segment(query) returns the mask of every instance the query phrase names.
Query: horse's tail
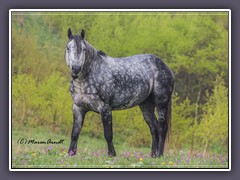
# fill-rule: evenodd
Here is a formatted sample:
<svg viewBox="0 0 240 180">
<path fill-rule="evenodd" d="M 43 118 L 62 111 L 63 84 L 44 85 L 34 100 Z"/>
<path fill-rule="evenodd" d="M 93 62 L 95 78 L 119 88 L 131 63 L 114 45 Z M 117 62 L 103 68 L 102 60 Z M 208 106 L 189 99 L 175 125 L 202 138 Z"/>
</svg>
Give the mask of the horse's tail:
<svg viewBox="0 0 240 180">
<path fill-rule="evenodd" d="M 166 138 L 165 142 L 169 142 L 169 138 L 171 131 L 171 127 L 172 113 L 172 96 L 171 94 L 171 98 L 168 103 L 167 112 L 166 119 L 167 117 L 166 121 L 167 119 L 167 128 L 168 126 L 167 130 L 168 129 L 167 131 Z"/>
<path fill-rule="evenodd" d="M 165 138 L 164 147 L 164 151 L 168 149 L 169 147 L 170 138 L 171 128 L 172 112 L 172 94 L 171 97 L 168 103 L 167 109 L 166 120 L 167 126 L 167 130 Z"/>
<path fill-rule="evenodd" d="M 165 145 L 167 141 L 168 144 L 169 142 L 170 137 L 169 139 L 170 136 L 171 130 L 172 112 L 172 100 L 174 88 L 174 83 L 175 85 L 174 80 L 174 76 L 172 72 L 173 79 L 172 82 L 172 90 L 170 99 L 168 103 L 167 110 L 166 118 L 167 124 L 167 131 L 165 141 Z"/>
</svg>

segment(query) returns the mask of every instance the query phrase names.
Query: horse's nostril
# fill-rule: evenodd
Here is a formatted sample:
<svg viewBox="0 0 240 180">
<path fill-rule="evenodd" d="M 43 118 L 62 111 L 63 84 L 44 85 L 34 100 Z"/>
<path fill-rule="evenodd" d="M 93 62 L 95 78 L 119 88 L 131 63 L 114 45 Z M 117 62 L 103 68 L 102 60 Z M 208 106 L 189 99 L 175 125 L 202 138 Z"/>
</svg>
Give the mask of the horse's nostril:
<svg viewBox="0 0 240 180">
<path fill-rule="evenodd" d="M 80 72 L 81 68 L 81 67 L 77 65 L 73 65 L 72 68 L 72 72 L 76 74 L 78 74 Z"/>
</svg>

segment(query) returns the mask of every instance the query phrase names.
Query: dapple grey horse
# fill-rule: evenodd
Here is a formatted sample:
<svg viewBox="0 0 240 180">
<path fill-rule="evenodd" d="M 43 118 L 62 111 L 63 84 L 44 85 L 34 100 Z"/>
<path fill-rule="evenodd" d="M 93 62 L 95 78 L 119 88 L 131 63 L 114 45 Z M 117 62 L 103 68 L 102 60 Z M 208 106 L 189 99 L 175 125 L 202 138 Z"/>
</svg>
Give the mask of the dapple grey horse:
<svg viewBox="0 0 240 180">
<path fill-rule="evenodd" d="M 72 79 L 70 85 L 70 91 L 73 102 L 72 111 L 73 109 L 73 125 L 71 137 L 71 141 L 68 153 L 76 154 L 78 137 L 84 122 L 84 117 L 88 111 L 92 111 L 100 113 L 104 129 L 104 136 L 107 142 L 109 156 L 117 156 L 113 145 L 112 116 L 112 111 L 117 110 L 130 108 L 138 105 L 142 112 L 144 118 L 150 129 L 152 137 L 152 145 L 151 156 L 155 157 L 163 155 L 165 139 L 170 128 L 171 116 L 171 98 L 174 85 L 174 77 L 173 73 L 167 65 L 157 56 L 149 54 L 144 54 L 121 58 L 114 58 L 109 56 L 103 52 L 96 49 L 86 41 L 84 29 L 80 34 L 73 35 L 69 27 L 68 34 L 69 40 L 66 45 L 65 54 L 66 62 L 70 70 Z M 154 112 L 155 108 L 156 108 L 158 120 Z"/>
</svg>

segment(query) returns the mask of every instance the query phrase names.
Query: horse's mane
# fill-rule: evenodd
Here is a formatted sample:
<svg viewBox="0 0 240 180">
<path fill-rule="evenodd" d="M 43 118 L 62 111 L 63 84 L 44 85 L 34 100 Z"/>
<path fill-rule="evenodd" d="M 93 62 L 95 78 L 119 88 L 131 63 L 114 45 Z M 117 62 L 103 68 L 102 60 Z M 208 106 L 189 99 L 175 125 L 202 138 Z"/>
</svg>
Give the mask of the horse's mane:
<svg viewBox="0 0 240 180">
<path fill-rule="evenodd" d="M 97 55 L 106 56 L 108 55 L 104 52 L 100 50 L 99 49 L 97 53 L 99 54 Z"/>
<path fill-rule="evenodd" d="M 108 55 L 104 52 L 100 50 L 96 50 L 93 46 L 86 41 L 83 41 L 85 45 L 89 48 L 93 50 L 92 52 L 93 52 L 95 51 L 98 56 L 104 56 L 104 57 Z M 77 48 L 77 52 L 80 53 L 82 49 L 81 48 L 81 42 L 82 40 L 80 36 L 79 35 L 75 35 L 71 38 L 74 39 L 76 42 Z"/>
</svg>

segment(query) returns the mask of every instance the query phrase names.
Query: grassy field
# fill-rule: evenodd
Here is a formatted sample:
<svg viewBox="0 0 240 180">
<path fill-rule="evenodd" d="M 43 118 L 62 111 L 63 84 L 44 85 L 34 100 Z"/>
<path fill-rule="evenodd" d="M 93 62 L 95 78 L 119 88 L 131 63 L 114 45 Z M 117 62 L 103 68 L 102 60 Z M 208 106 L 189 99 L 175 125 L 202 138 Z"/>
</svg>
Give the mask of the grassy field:
<svg viewBox="0 0 240 180">
<path fill-rule="evenodd" d="M 175 151 L 167 151 L 163 158 L 150 158 L 150 147 L 143 147 L 141 148 L 131 147 L 126 143 L 118 141 L 114 142 L 117 155 L 116 157 L 108 157 L 106 143 L 104 138 L 97 139 L 88 137 L 83 135 L 79 138 L 77 155 L 73 156 L 69 156 L 67 153 L 70 137 L 64 136 L 47 131 L 43 131 L 38 129 L 33 129 L 30 131 L 26 131 L 12 130 L 12 168 L 158 168 L 162 169 L 169 168 L 228 168 L 228 154 L 214 154 L 208 153 L 205 157 L 199 152 L 191 154 L 185 150 Z M 61 144 L 35 144 L 32 142 L 28 144 L 21 144 L 21 137 L 27 140 L 44 141 L 51 139 L 52 142 L 58 142 L 62 139 L 63 140 Z"/>
</svg>

